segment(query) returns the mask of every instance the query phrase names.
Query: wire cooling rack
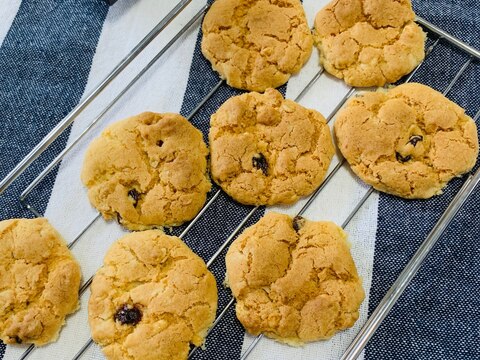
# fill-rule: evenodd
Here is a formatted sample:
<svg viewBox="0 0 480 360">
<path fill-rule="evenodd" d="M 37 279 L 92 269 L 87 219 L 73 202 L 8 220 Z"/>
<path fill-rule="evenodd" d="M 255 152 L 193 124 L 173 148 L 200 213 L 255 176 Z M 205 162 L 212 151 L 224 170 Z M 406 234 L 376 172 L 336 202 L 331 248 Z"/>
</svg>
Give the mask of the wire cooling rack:
<svg viewBox="0 0 480 360">
<path fill-rule="evenodd" d="M 341 359 L 356 359 L 417 272 L 428 254 L 453 218 L 480 181 L 480 169 L 473 174 L 468 175 L 462 186 L 445 211 L 387 293 L 368 319 L 345 352 Z M 98 95 L 108 88 L 109 84 L 161 33 L 193 0 L 182 0 L 142 39 L 120 63 L 38 144 L 0 183 L 0 195 L 18 177 L 58 138 Z M 115 97 L 83 131 L 26 187 L 19 197 L 19 201 L 37 217 L 42 216 L 26 199 L 37 187 L 99 122 L 103 119 L 105 115 L 132 87 L 178 40 L 188 30 L 199 25 L 200 20 L 211 5 L 205 5 L 190 19 L 152 59 Z M 428 57 L 440 43 L 444 42 L 456 48 L 467 56 L 467 60 L 458 67 L 458 71 L 443 90 L 443 94 L 448 96 L 461 76 L 472 63 L 480 61 L 480 52 L 421 18 L 415 20 L 426 30 L 430 44 L 426 51 L 426 58 L 416 69 L 401 82 L 409 82 L 417 71 L 424 65 Z M 207 262 L 209 268 L 222 254 L 226 248 L 261 207 L 249 208 L 248 213 Z M 323 183 L 308 199 L 297 215 L 303 214 L 345 163 L 343 158 L 331 169 Z M 178 237 L 183 238 L 219 197 L 222 193 L 219 188 L 209 199 L 197 216 L 187 225 Z M 371 186 L 361 199 L 355 205 L 341 226 L 346 227 L 375 190 Z M 225 82 L 220 80 L 186 117 L 190 120 L 217 91 Z M 352 87 L 336 106 L 327 118 L 328 123 L 332 120 L 338 111 L 350 97 L 355 96 L 357 90 Z M 232 299 L 218 311 L 217 317 L 209 333 L 221 322 L 227 312 L 234 304 L 236 300 Z M 294 100 L 299 101 L 324 74 L 320 69 Z M 69 249 L 80 241 L 85 232 L 101 217 L 98 213 L 69 244 Z M 247 359 L 263 336 L 259 334 L 242 355 L 240 359 Z M 78 351 L 72 359 L 80 359 L 94 342 L 90 338 Z M 27 348 L 19 359 L 25 359 L 36 350 L 33 345 Z M 80 296 L 87 290 L 91 283 L 91 277 L 80 287 Z M 201 348 L 192 348 L 189 357 L 202 350 Z M 480 109 L 473 117 L 476 122 L 480 116 Z M 221 283 L 223 279 L 216 279 Z"/>
</svg>

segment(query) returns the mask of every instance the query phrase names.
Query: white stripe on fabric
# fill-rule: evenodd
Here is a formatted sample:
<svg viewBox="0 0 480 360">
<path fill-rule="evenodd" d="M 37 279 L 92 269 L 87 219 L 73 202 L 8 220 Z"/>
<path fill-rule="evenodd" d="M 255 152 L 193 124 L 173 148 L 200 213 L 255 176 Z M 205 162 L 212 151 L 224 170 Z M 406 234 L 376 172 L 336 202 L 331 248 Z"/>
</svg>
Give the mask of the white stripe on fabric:
<svg viewBox="0 0 480 360">
<path fill-rule="evenodd" d="M 287 360 L 295 359 L 310 360 L 332 360 L 340 357 L 367 318 L 369 295 L 372 277 L 375 238 L 377 225 L 378 201 L 378 195 L 374 193 L 345 230 L 349 233 L 349 240 L 352 245 L 351 252 L 359 273 L 363 280 L 366 297 L 361 306 L 359 319 L 353 327 L 336 335 L 331 340 L 311 343 L 299 348 L 284 345 L 264 337 L 257 345 L 248 358 L 252 360 L 266 359 Z M 343 166 L 303 215 L 308 219 L 317 221 L 326 220 L 333 221 L 339 225 L 343 223 L 356 204 L 366 192 L 367 187 L 352 174 L 347 165 Z M 319 111 L 326 117 L 332 112 L 336 104 L 340 102 L 349 89 L 342 81 L 324 74 L 304 97 L 299 101 L 302 105 Z M 319 70 L 318 59 L 318 52 L 315 48 L 309 61 L 298 75 L 292 77 L 288 84 L 286 98 L 294 99 Z M 306 0 L 303 2 L 310 26 L 313 27 L 315 14 L 330 1 Z M 270 207 L 265 211 L 274 211 L 288 214 L 294 216 L 306 202 L 306 198 L 293 205 L 286 207 Z M 255 338 L 246 333 L 242 350 L 242 354 Z M 330 165 L 331 170 L 339 161 L 336 156 Z M 331 128 L 334 120 L 330 123 Z"/>
<path fill-rule="evenodd" d="M 4 39 L 7 34 L 18 11 L 22 0 L 0 0 L 0 7 L 2 15 L 2 19 L 0 21 L 0 45 L 2 44 Z"/>
<path fill-rule="evenodd" d="M 108 112 L 104 119 L 63 161 L 54 185 L 45 215 L 65 238 L 67 242 L 72 241 L 81 230 L 96 214 L 89 203 L 86 191 L 80 180 L 80 174 L 84 153 L 89 142 L 100 133 L 107 124 L 147 110 L 159 112 L 179 112 L 187 84 L 192 57 L 198 31 L 198 24 L 184 35 L 122 99 L 112 110 Z M 85 94 L 95 87 L 122 58 L 175 6 L 177 2 L 164 2 L 156 0 L 121 0 L 110 9 L 102 31 L 94 58 Z M 129 67 L 77 119 L 72 128 L 68 145 L 80 134 L 105 106 L 139 71 L 200 9 L 207 1 L 193 1 Z M 28 359 L 71 359 L 90 337 L 88 322 L 87 308 L 90 291 L 88 289 L 82 297 L 80 310 L 68 318 L 57 342 L 35 350 Z M 124 233 L 116 223 L 99 220 L 92 227 L 72 249 L 74 255 L 82 265 L 83 279 L 88 279 L 102 264 L 104 255 L 111 244 Z M 23 348 L 8 346 L 4 359 L 15 359 L 23 352 Z M 87 359 L 104 359 L 97 347 L 93 346 L 83 357 Z"/>
</svg>

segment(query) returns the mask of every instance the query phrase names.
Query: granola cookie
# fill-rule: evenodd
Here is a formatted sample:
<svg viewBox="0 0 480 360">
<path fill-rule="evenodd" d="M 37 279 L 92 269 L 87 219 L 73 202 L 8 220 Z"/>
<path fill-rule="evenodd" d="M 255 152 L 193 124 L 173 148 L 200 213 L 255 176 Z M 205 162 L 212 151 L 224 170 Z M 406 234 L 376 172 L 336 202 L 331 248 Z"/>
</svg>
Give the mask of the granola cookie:
<svg viewBox="0 0 480 360">
<path fill-rule="evenodd" d="M 205 202 L 207 193 L 211 186 L 207 173 L 207 160 L 208 150 L 203 140 L 202 133 L 193 126 L 181 115 L 169 113 L 162 114 L 146 112 L 115 123 L 104 130 L 100 137 L 94 140 L 87 150 L 81 176 L 83 182 L 88 189 L 88 196 L 93 206 L 99 210 L 106 220 L 117 219 L 122 225 L 131 230 L 141 230 L 164 226 L 176 226 L 193 218 L 200 210 Z"/>
<path fill-rule="evenodd" d="M 81 277 L 80 266 L 73 257 L 60 234 L 53 228 L 45 217 L 35 219 L 13 219 L 0 222 L 0 339 L 7 344 L 18 344 L 29 343 L 40 346 L 56 340 L 67 315 L 76 311 L 79 307 L 78 294 Z"/>
<path fill-rule="evenodd" d="M 256 335 L 262 333 L 271 338 L 296 346 L 304 343 L 332 337 L 337 332 L 352 326 L 359 316 L 359 308 L 364 298 L 364 292 L 346 240 L 347 235 L 341 228 L 330 222 L 314 222 L 298 217 L 293 219 L 287 215 L 268 213 L 256 224 L 248 228 L 233 242 L 226 256 L 227 277 L 229 285 L 237 301 L 236 308 L 237 317 L 249 333 Z"/>
<path fill-rule="evenodd" d="M 286 83 L 292 74 L 298 73 L 312 53 L 313 41 L 301 2 L 297 0 L 218 0 L 213 3 L 204 20 L 202 28 L 203 36 L 201 49 L 204 55 L 211 63 L 213 67 L 230 86 L 241 89 L 262 92 L 271 87 L 275 88 Z"/>
<path fill-rule="evenodd" d="M 316 111 L 307 109 L 290 100 L 285 100 L 279 92 L 270 88 L 263 94 L 253 92 L 234 97 L 225 102 L 211 118 L 211 127 L 209 135 L 211 150 L 211 177 L 233 198 L 242 204 L 261 205 L 286 204 L 296 202 L 300 197 L 312 193 L 322 182 L 334 153 L 334 149 L 329 128 L 323 116 Z"/>
<path fill-rule="evenodd" d="M 334 127 L 338 146 L 354 172 L 364 181 L 378 190 L 405 198 L 428 198 L 439 194 L 450 180 L 471 170 L 475 163 L 478 155 L 478 139 L 476 125 L 463 109 L 436 91 L 424 85 L 413 83 L 407 83 L 394 88 L 386 92 L 370 92 L 351 99 L 337 116 Z"/>
<path fill-rule="evenodd" d="M 349 85 L 361 87 L 376 86 L 382 86 L 387 83 L 392 83 L 409 73 L 424 59 L 425 53 L 424 49 L 426 37 L 423 31 L 414 21 L 415 17 L 410 0 L 334 0 L 317 13 L 315 21 L 315 41 L 320 53 L 320 62 L 329 73 L 345 81 Z"/>
<path fill-rule="evenodd" d="M 197 347 L 203 344 L 207 331 L 214 321 L 217 305 L 217 289 L 215 279 L 208 270 L 203 260 L 193 253 L 179 238 L 165 235 L 161 230 L 150 230 L 128 234 L 115 242 L 106 254 L 103 267 L 98 270 L 92 282 L 88 310 L 92 339 L 102 347 L 102 351 L 108 359 L 163 359 L 168 360 L 187 359 L 191 343 Z"/>
</svg>

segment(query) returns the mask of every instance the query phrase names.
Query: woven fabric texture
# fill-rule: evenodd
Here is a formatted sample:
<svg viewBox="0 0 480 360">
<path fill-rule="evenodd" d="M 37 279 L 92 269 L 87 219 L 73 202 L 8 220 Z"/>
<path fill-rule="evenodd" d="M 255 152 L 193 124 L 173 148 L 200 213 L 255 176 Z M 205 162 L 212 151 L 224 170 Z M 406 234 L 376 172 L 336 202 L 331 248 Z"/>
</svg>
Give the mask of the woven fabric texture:
<svg viewBox="0 0 480 360">
<path fill-rule="evenodd" d="M 91 65 L 109 8 L 103 0 L 23 0 L 0 48 L 0 112 L 3 122 L 0 132 L 0 178 L 4 178 L 13 167 L 80 101 L 89 77 Z M 441 239 L 411 284 L 368 345 L 364 355 L 368 359 L 480 359 L 479 337 L 480 333 L 480 300 L 477 292 L 480 287 L 480 249 L 477 239 L 480 228 L 480 189 L 477 189 Z M 432 228 L 462 184 L 463 178 L 453 180 L 443 195 L 426 201 L 408 201 L 382 194 L 379 201 L 372 283 L 370 292 L 369 313 L 373 311 L 413 254 Z M 218 198 L 183 240 L 198 254 L 208 260 L 252 208 L 235 204 L 222 192 Z M 412 0 L 417 14 L 480 50 L 480 2 L 476 0 Z M 413 79 L 443 91 L 458 70 L 469 58 L 464 53 L 442 41 L 437 46 Z M 245 334 L 231 307 L 222 321 L 210 334 L 206 350 L 197 352 L 193 359 L 240 359 Z M 32 213 L 24 209 L 18 201 L 19 194 L 52 159 L 64 148 L 69 134 L 67 130 L 49 148 L 0 198 L 0 220 L 17 217 L 33 217 Z M 218 83 L 219 79 L 200 51 L 201 34 L 199 31 L 180 112 L 187 117 L 206 94 Z M 473 61 L 447 96 L 465 108 L 472 118 L 480 109 L 478 99 L 480 95 L 480 63 Z M 191 118 L 191 122 L 203 132 L 207 141 L 209 117 L 226 99 L 240 92 L 223 84 L 211 99 Z M 42 197 L 32 197 L 31 204 L 43 214 L 56 176 L 55 170 L 40 184 Z M 231 298 L 230 292 L 219 283 L 219 309 L 223 308 Z M 225 275 L 224 261 L 216 261 L 210 268 L 219 280 Z M 256 223 L 265 210 L 260 207 L 246 224 Z M 4 358 L 5 346 L 0 343 L 0 360 Z M 179 236 L 184 226 L 170 231 Z M 219 188 L 213 187 L 209 199 Z M 288 84 L 279 90 L 285 94 Z"/>
</svg>

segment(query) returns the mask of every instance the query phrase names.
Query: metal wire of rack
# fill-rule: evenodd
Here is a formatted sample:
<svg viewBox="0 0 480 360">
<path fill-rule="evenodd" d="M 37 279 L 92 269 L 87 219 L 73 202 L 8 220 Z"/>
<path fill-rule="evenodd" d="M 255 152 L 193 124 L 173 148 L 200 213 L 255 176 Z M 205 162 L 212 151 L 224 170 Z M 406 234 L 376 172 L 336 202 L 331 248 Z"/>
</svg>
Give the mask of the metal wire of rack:
<svg viewBox="0 0 480 360">
<path fill-rule="evenodd" d="M 426 257 L 453 218 L 480 181 L 480 169 L 469 176 L 432 230 L 355 338 L 341 359 L 356 359 L 417 272 Z M 145 48 L 190 4 L 192 0 L 182 0 L 165 16 L 98 85 L 94 90 L 90 93 L 0 182 L 0 194 L 40 156 L 57 137 L 61 135 L 75 119 Z M 42 216 L 27 200 L 28 196 L 48 174 L 58 166 L 65 157 L 80 141 L 88 133 L 103 119 L 105 115 L 129 90 L 167 51 L 183 34 L 197 23 L 210 6 L 207 4 L 194 15 L 153 58 L 116 96 L 85 129 L 81 134 L 70 143 L 24 190 L 18 200 L 36 216 Z M 443 95 L 448 94 L 468 67 L 475 61 L 480 61 L 480 52 L 423 19 L 417 17 L 417 21 L 430 34 L 437 38 L 426 51 L 426 58 L 441 41 L 445 41 L 469 55 L 468 59 L 460 68 L 444 90 Z M 252 217 L 261 207 L 253 207 L 208 261 L 207 267 L 211 266 Z M 327 176 L 322 184 L 308 199 L 297 215 L 302 215 L 345 163 L 342 157 Z M 183 238 L 221 194 L 221 190 L 217 190 L 195 218 L 187 226 L 178 237 Z M 343 222 L 342 227 L 346 227 L 375 190 L 370 187 Z M 190 113 L 187 118 L 191 119 L 224 83 L 223 79 L 218 82 Z M 354 96 L 357 90 L 353 87 L 335 107 L 327 119 L 329 123 L 350 97 Z M 319 70 L 294 100 L 299 101 L 323 75 L 323 70 Z M 101 216 L 97 214 L 68 245 L 70 249 L 80 240 L 85 233 Z M 235 304 L 233 296 L 225 307 L 220 311 L 207 336 L 223 318 L 229 308 Z M 241 359 L 246 359 L 263 337 L 259 334 L 242 355 Z M 73 359 L 80 359 L 87 349 L 94 343 L 90 338 L 77 352 Z M 36 348 L 32 344 L 25 351 L 19 359 L 26 359 Z M 92 276 L 80 288 L 81 296 L 91 284 Z M 424 63 L 423 61 L 403 82 L 409 82 L 417 71 Z M 192 348 L 188 358 L 193 356 L 201 348 Z M 476 122 L 480 116 L 480 109 L 473 118 Z"/>
</svg>

